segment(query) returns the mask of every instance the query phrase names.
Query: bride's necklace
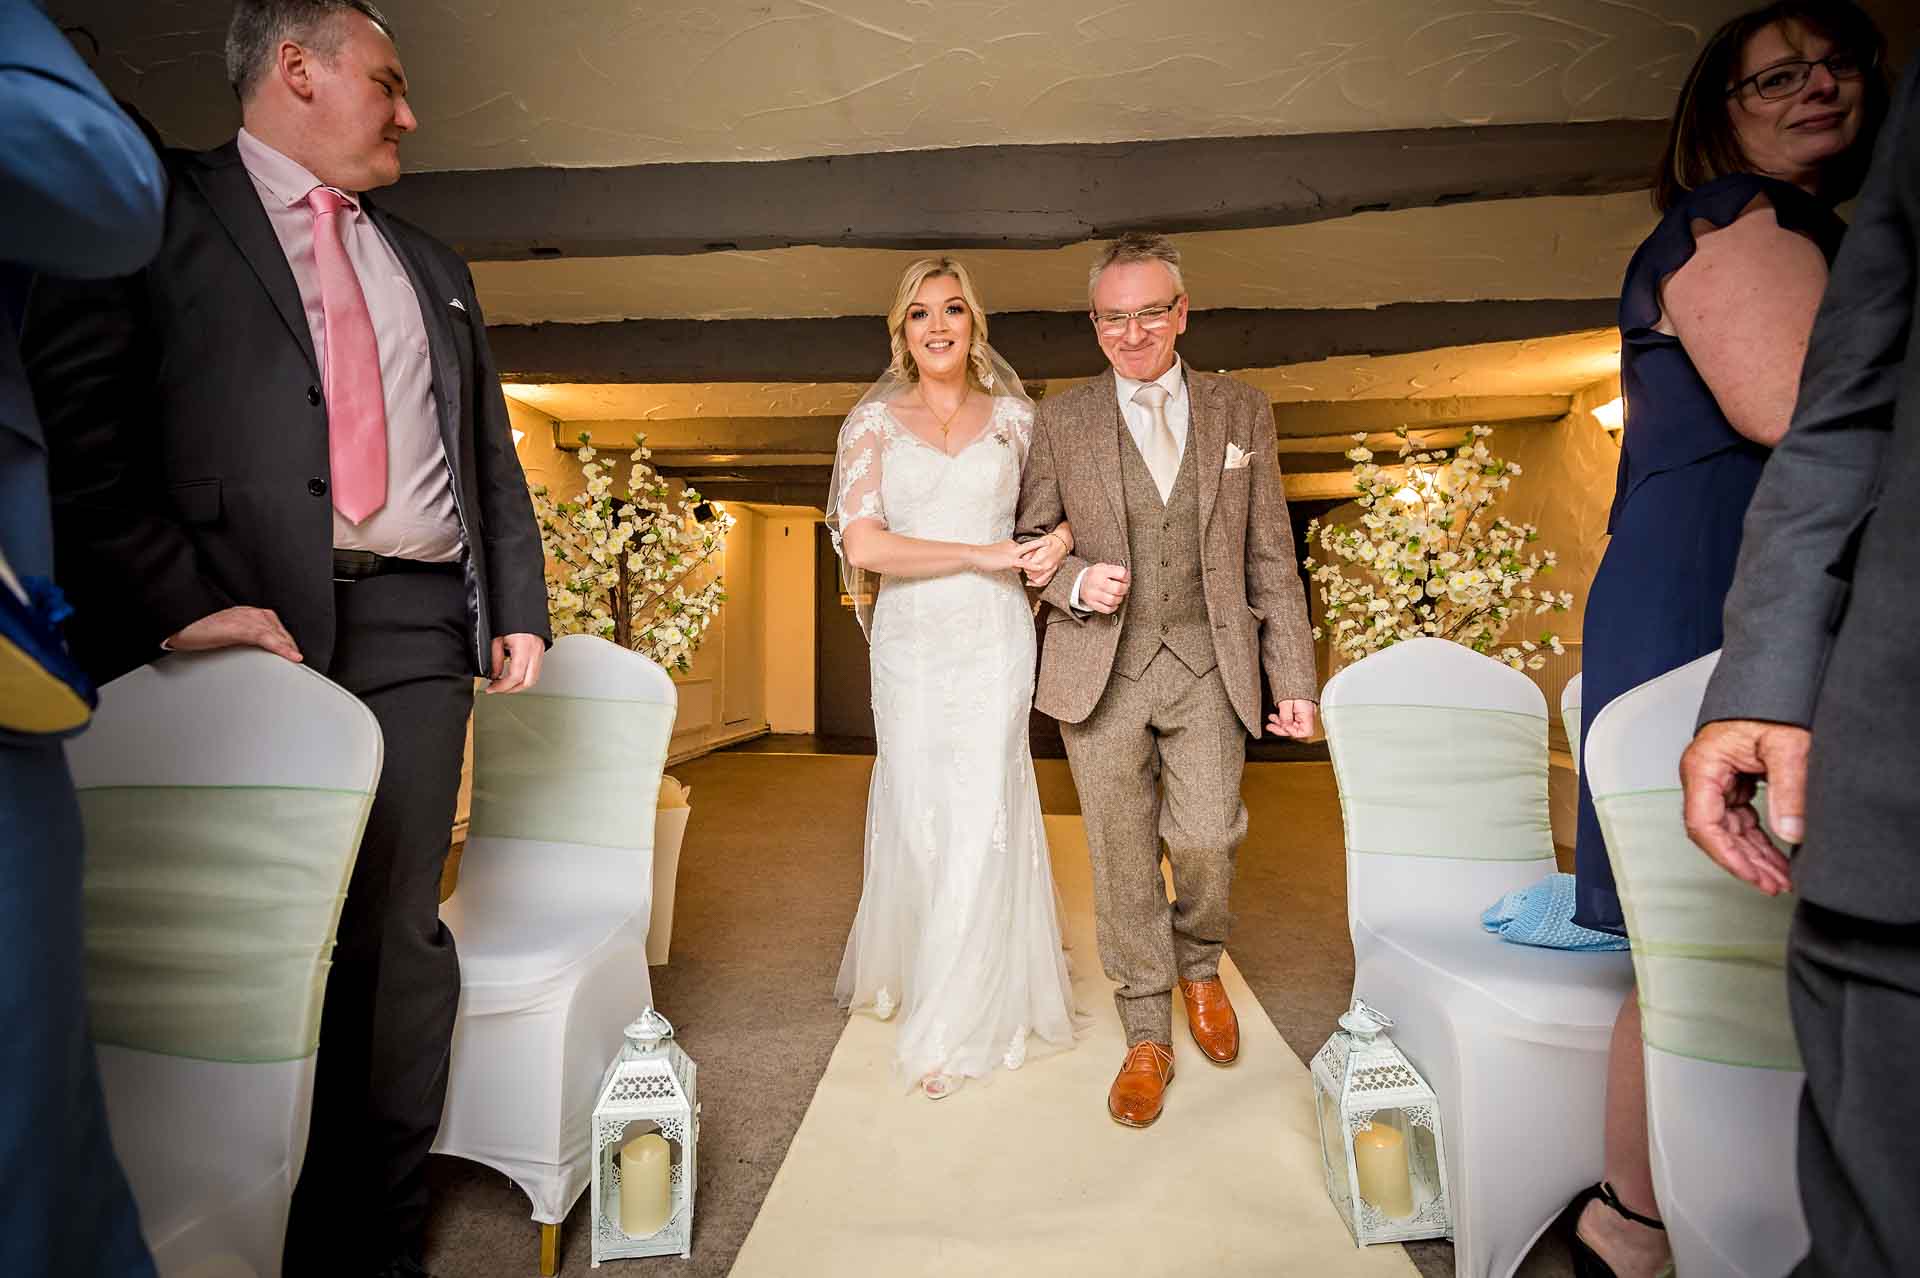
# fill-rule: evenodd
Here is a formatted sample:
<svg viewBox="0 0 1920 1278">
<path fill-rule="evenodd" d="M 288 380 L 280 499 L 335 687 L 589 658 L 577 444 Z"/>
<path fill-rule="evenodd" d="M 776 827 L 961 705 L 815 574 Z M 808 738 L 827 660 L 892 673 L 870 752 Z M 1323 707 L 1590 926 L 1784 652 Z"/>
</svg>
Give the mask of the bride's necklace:
<svg viewBox="0 0 1920 1278">
<path fill-rule="evenodd" d="M 949 441 L 948 437 L 952 423 L 965 407 L 969 396 L 965 391 L 956 407 L 943 421 L 926 396 L 923 385 L 918 388 L 918 395 L 923 405 L 935 420 L 941 435 L 943 451 Z"/>
</svg>

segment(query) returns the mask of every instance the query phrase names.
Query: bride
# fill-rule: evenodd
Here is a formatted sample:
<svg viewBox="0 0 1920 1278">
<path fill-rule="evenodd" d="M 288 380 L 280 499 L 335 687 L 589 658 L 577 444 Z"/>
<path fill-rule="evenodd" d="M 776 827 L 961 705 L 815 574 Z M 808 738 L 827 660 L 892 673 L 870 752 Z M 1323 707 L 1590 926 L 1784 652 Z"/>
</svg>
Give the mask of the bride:
<svg viewBox="0 0 1920 1278">
<path fill-rule="evenodd" d="M 906 270 L 888 317 L 893 356 L 887 373 L 855 406 L 842 428 L 829 496 L 828 526 L 871 649 L 872 695 L 878 750 L 869 793 L 863 892 L 835 990 L 841 1005 L 899 1021 L 895 1073 L 937 1100 L 961 1079 L 1019 1067 L 1031 1054 L 1073 1046 L 1076 1023 L 1027 731 L 1035 671 L 1034 624 L 1020 576 L 1044 585 L 1072 544 L 1066 524 L 1025 547 L 1010 540 L 1034 411 L 1015 374 L 986 343 L 987 320 L 965 267 L 949 258 L 919 260 Z"/>
</svg>

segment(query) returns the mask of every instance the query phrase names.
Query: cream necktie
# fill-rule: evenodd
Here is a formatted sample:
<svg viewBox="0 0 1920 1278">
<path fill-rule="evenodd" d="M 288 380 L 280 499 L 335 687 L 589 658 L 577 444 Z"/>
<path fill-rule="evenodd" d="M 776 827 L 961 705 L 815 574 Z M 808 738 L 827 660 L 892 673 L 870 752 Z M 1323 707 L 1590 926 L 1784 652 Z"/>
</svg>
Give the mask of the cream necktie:
<svg viewBox="0 0 1920 1278">
<path fill-rule="evenodd" d="M 1165 406 L 1169 398 L 1168 390 L 1157 382 L 1141 386 L 1133 395 L 1133 401 L 1146 407 L 1151 418 L 1141 453 L 1164 503 L 1168 500 L 1177 476 L 1181 458 L 1181 450 L 1167 419 Z"/>
</svg>

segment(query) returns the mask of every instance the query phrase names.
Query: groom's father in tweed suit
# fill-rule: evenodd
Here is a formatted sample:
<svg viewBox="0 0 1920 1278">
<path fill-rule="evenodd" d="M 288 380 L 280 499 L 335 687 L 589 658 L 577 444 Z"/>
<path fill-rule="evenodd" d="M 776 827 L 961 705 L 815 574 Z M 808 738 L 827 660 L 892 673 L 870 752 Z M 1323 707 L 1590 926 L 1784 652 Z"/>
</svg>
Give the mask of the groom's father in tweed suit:
<svg viewBox="0 0 1920 1278">
<path fill-rule="evenodd" d="M 1036 707 L 1059 720 L 1082 803 L 1092 858 L 1100 952 L 1128 1041 L 1128 1053 L 1108 1098 L 1112 1118 L 1141 1128 L 1157 1120 L 1173 1072 L 1171 991 L 1178 983 L 1194 1039 L 1208 1059 L 1224 1066 L 1238 1058 L 1238 1024 L 1217 972 L 1231 922 L 1229 899 L 1235 853 L 1248 828 L 1240 793 L 1246 735 L 1261 732 L 1260 675 L 1263 667 L 1278 703 L 1267 730 L 1294 737 L 1310 736 L 1315 724 L 1315 664 L 1266 397 L 1251 386 L 1189 368 L 1174 352 L 1189 311 L 1176 249 L 1161 236 L 1125 236 L 1104 252 L 1090 275 L 1091 314 L 1110 372 L 1039 406 L 1018 516 L 1020 536 L 1038 535 L 1070 519 L 1077 544 L 1043 593 L 1049 610 Z M 1160 871 L 1164 839 L 1178 899 L 1168 903 Z"/>
</svg>

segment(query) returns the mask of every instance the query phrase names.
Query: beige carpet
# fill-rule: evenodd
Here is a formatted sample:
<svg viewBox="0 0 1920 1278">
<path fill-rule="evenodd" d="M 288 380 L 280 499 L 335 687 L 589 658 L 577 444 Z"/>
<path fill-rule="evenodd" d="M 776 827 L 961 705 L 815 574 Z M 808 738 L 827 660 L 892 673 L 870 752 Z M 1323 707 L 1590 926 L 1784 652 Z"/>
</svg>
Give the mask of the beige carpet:
<svg viewBox="0 0 1920 1278">
<path fill-rule="evenodd" d="M 1075 1275 L 1113 1271 L 1343 1275 L 1415 1274 L 1399 1246 L 1356 1249 L 1323 1192 L 1310 1078 L 1230 963 L 1222 970 L 1242 1022 L 1242 1059 L 1224 1070 L 1202 1059 L 1176 1015 L 1176 1074 L 1161 1122 L 1144 1132 L 1120 1128 L 1105 1114 L 1105 1093 L 1125 1047 L 1095 951 L 1086 847 L 1079 818 L 1050 816 L 1047 823 L 1080 1002 L 1094 1023 L 1076 1049 L 966 1087 L 939 1103 L 900 1091 L 889 1076 L 893 1026 L 857 1016 L 847 1026 L 732 1271 L 734 1278 L 801 1278 L 805 1275 Z"/>
</svg>

